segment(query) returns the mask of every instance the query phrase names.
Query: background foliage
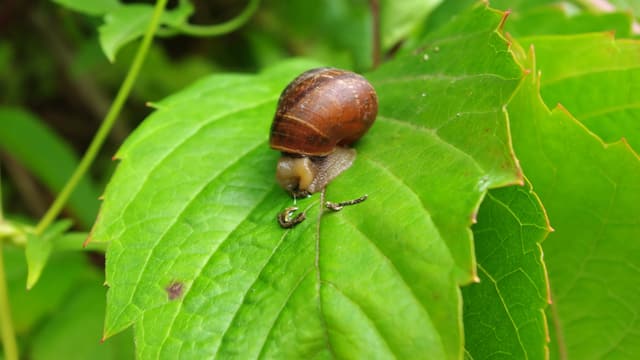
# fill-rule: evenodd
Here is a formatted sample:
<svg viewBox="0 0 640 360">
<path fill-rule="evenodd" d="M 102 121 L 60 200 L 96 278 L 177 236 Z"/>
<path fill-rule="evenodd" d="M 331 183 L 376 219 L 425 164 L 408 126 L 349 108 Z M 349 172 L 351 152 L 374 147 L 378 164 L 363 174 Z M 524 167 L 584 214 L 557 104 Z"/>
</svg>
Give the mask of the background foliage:
<svg viewBox="0 0 640 360">
<path fill-rule="evenodd" d="M 233 357 L 361 357 L 634 359 L 640 355 L 638 315 L 640 299 L 640 163 L 639 159 L 640 49 L 637 16 L 640 6 L 632 1 L 492 1 L 489 5 L 472 1 L 170 1 L 161 16 L 152 2 L 55 0 L 21 2 L 9 0 L 0 4 L 0 166 L 2 202 L 0 217 L 0 318 L 5 358 L 78 358 Z M 309 219 L 289 232 L 278 228 L 274 216 L 292 201 L 272 180 L 277 154 L 268 149 L 268 130 L 280 90 L 301 71 L 322 64 L 361 71 L 374 84 L 380 98 L 380 114 L 374 127 L 357 145 L 357 163 L 328 187 L 327 199 L 342 200 L 369 194 L 367 202 L 335 214 L 323 213 L 318 194 L 299 202 Z M 140 57 L 153 15 L 158 14 L 156 36 L 119 117 L 86 176 L 79 181 L 56 223 L 43 216 L 68 179 L 108 111 L 124 79 L 133 80 L 131 63 Z"/>
</svg>

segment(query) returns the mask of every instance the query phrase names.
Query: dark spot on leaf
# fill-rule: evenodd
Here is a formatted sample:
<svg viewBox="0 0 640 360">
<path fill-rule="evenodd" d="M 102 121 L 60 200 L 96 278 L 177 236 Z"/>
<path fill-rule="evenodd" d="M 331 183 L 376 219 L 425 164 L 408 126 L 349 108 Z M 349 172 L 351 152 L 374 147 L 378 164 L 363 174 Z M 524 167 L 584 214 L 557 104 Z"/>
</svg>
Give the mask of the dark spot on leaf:
<svg viewBox="0 0 640 360">
<path fill-rule="evenodd" d="M 181 296 L 183 293 L 184 284 L 182 282 L 174 281 L 168 285 L 165 289 L 168 295 L 168 299 L 170 300 L 174 300 Z"/>
</svg>

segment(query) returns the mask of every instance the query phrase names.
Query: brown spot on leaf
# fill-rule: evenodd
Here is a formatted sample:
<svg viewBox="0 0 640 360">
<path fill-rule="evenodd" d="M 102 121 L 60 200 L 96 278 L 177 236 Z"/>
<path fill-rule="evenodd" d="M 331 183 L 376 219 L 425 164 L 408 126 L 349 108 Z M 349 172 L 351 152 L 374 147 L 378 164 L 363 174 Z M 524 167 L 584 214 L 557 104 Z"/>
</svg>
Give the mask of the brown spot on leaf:
<svg viewBox="0 0 640 360">
<path fill-rule="evenodd" d="M 174 281 L 168 285 L 165 289 L 168 295 L 168 299 L 170 300 L 174 300 L 182 296 L 184 287 L 184 285 L 182 282 Z"/>
</svg>

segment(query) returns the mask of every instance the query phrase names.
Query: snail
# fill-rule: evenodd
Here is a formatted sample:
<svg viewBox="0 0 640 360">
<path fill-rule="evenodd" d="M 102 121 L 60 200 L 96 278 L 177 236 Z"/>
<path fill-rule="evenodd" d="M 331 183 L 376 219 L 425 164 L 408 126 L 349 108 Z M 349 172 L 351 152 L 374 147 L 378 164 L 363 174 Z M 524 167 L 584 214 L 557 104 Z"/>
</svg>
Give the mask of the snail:
<svg viewBox="0 0 640 360">
<path fill-rule="evenodd" d="M 374 88 L 364 77 L 349 71 L 332 68 L 318 68 L 304 72 L 292 81 L 281 94 L 270 133 L 270 147 L 283 153 L 277 164 L 276 175 L 277 182 L 296 199 L 325 189 L 328 183 L 352 165 L 357 152 L 349 146 L 361 138 L 372 125 L 377 115 L 378 101 Z"/>
</svg>

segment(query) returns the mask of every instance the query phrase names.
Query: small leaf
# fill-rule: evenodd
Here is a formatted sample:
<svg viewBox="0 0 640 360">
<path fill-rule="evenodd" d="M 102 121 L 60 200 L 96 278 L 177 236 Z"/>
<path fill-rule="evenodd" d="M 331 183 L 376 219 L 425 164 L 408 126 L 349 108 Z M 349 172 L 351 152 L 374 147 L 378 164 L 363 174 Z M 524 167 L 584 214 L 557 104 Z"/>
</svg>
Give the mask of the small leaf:
<svg viewBox="0 0 640 360">
<path fill-rule="evenodd" d="M 463 354 L 459 286 L 476 276 L 469 226 L 487 189 L 523 181 L 512 152 L 504 107 L 523 75 L 498 30 L 505 15 L 479 5 L 425 40 L 423 46 L 368 75 L 378 92 L 381 110 L 375 125 L 358 143 L 356 164 L 327 187 L 327 198 L 336 202 L 369 194 L 369 200 L 336 213 L 325 213 L 317 195 L 297 202 L 307 213 L 307 220 L 289 231 L 279 228 L 275 216 L 292 201 L 273 179 L 278 153 L 268 148 L 268 134 L 277 100 L 284 86 L 301 72 L 317 64 L 300 61 L 286 63 L 257 75 L 214 75 L 155 105 L 156 109 L 116 153 L 121 162 L 107 189 L 101 214 L 93 231 L 93 239 L 110 242 L 107 254 L 108 294 L 105 337 L 136 323 L 137 356 L 147 359 L 177 353 L 188 358 L 236 357 L 305 358 L 316 356 L 357 357 L 373 353 L 409 358 L 427 355 L 434 358 L 458 358 Z"/>
<path fill-rule="evenodd" d="M 99 28 L 100 38 L 100 43 L 105 54 L 110 61 L 113 62 L 118 51 L 121 47 L 134 40 L 142 36 L 147 29 L 152 18 L 154 6 L 145 4 L 127 4 L 119 7 L 105 15 L 105 23 Z M 187 22 L 188 18 L 193 12 L 193 5 L 188 1 L 179 1 L 179 5 L 175 9 L 163 12 L 160 22 L 160 26 L 174 27 Z"/>
<path fill-rule="evenodd" d="M 29 232 L 27 236 L 26 255 L 28 268 L 27 289 L 31 289 L 39 279 L 43 269 L 47 262 L 53 248 L 53 241 L 72 226 L 72 222 L 69 220 L 64 220 L 53 224 L 41 235 L 37 235 Z"/>
<path fill-rule="evenodd" d="M 52 0 L 53 2 L 70 9 L 76 11 L 86 14 L 91 15 L 101 15 L 113 11 L 121 5 L 118 0 L 89 0 L 91 1 L 83 0 Z"/>
<path fill-rule="evenodd" d="M 528 65 L 532 75 L 524 82 L 508 107 L 515 147 L 522 166 L 544 204 L 555 232 L 550 234 L 543 247 L 550 280 L 552 305 L 548 313 L 550 331 L 554 336 L 551 345 L 551 358 L 591 359 L 612 358 L 626 358 L 640 353 L 640 323 L 636 322 L 637 305 L 640 301 L 640 226 L 640 159 L 625 142 L 605 144 L 562 108 L 549 111 L 538 94 L 539 79 L 534 65 Z M 615 92 L 613 84 L 600 89 L 601 93 Z"/>
<path fill-rule="evenodd" d="M 41 120 L 33 115 L 21 109 L 0 106 L 0 149 L 6 151 L 28 169 L 54 193 L 60 191 L 79 162 L 70 145 L 43 124 Z M 81 223 L 88 228 L 93 224 L 98 210 L 98 201 L 99 193 L 89 179 L 83 178 L 69 199 L 69 207 Z"/>
<path fill-rule="evenodd" d="M 549 301 L 548 286 L 545 267 L 542 258 L 541 243 L 550 230 L 546 215 L 538 198 L 527 183 L 527 188 L 513 187 L 489 191 L 480 208 L 478 220 L 478 224 L 473 227 L 478 263 L 480 282 L 463 288 L 465 336 L 466 349 L 473 359 L 484 359 L 495 358 L 497 354 L 502 354 L 505 358 L 544 359 L 547 352 L 547 342 L 548 336 L 544 311 Z"/>
<path fill-rule="evenodd" d="M 524 46 L 535 45 L 537 67 L 542 71 L 541 84 L 541 94 L 548 107 L 560 103 L 588 128 L 599 136 L 606 142 L 614 142 L 625 138 L 636 152 L 640 152 L 640 90 L 640 41 L 616 39 L 609 33 L 570 36 L 532 37 L 518 39 Z"/>
</svg>

